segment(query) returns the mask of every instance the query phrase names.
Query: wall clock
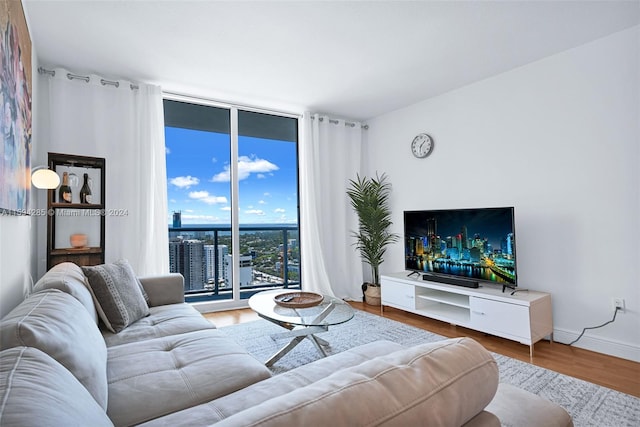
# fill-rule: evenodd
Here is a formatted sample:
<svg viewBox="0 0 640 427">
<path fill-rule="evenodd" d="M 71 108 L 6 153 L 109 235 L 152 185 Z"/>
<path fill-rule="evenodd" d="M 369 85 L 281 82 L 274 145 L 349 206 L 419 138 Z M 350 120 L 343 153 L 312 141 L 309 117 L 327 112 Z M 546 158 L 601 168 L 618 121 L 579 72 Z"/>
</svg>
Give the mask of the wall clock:
<svg viewBox="0 0 640 427">
<path fill-rule="evenodd" d="M 411 143 L 411 150 L 413 154 L 416 158 L 425 158 L 430 155 L 433 150 L 434 146 L 433 140 L 428 134 L 424 133 L 420 133 L 415 137 Z"/>
</svg>

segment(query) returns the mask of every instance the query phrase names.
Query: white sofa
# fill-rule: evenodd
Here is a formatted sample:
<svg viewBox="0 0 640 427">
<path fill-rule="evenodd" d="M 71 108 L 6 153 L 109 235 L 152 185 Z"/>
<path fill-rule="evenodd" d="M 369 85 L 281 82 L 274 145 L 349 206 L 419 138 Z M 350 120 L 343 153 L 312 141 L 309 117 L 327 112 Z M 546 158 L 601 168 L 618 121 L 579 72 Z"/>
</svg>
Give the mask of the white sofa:
<svg viewBox="0 0 640 427">
<path fill-rule="evenodd" d="M 472 339 L 463 338 L 406 348 L 388 341 L 381 341 L 352 349 L 273 377 L 266 367 L 184 302 L 182 276 L 176 274 L 139 279 L 148 296 L 149 314 L 116 333 L 107 331 L 101 323 L 83 271 L 74 264 L 66 263 L 53 267 L 34 287 L 34 292 L 0 322 L 0 426 L 203 426 L 207 425 L 234 426 L 330 425 L 334 427 L 364 425 L 455 425 L 478 426 L 519 425 L 572 426 L 571 419 L 564 409 L 535 395 L 498 383 L 498 370 L 492 355 Z"/>
</svg>

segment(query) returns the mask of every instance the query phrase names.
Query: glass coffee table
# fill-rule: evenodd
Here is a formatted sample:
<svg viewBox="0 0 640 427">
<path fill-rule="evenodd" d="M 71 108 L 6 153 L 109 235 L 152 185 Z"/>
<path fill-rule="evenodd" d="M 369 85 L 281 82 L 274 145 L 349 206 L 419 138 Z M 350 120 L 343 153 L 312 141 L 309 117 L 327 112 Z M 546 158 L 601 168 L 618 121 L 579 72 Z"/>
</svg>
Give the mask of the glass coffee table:
<svg viewBox="0 0 640 427">
<path fill-rule="evenodd" d="M 274 297 L 281 294 L 293 292 L 291 290 L 280 289 L 276 290 L 264 291 L 251 296 L 249 300 L 249 307 L 261 317 L 289 331 L 271 335 L 272 339 L 283 338 L 292 338 L 290 342 L 265 362 L 265 366 L 271 366 L 299 344 L 307 337 L 324 357 L 328 356 L 323 347 L 330 344 L 314 334 L 328 331 L 329 326 L 345 323 L 353 318 L 354 310 L 349 304 L 340 299 L 325 295 L 321 304 L 306 308 L 292 308 L 281 306 L 275 302 Z"/>
</svg>

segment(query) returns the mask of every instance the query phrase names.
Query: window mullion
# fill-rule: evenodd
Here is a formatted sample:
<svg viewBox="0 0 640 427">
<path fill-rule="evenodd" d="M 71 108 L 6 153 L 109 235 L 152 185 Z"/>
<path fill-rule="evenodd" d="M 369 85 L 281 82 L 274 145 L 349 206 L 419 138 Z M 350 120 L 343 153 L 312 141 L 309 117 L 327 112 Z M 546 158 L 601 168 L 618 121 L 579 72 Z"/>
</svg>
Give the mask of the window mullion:
<svg viewBox="0 0 640 427">
<path fill-rule="evenodd" d="M 232 253 L 232 277 L 233 299 L 239 301 L 240 299 L 240 254 L 239 227 L 239 200 L 238 163 L 238 109 L 233 106 L 230 110 L 231 153 L 230 167 L 231 203 Z"/>
</svg>

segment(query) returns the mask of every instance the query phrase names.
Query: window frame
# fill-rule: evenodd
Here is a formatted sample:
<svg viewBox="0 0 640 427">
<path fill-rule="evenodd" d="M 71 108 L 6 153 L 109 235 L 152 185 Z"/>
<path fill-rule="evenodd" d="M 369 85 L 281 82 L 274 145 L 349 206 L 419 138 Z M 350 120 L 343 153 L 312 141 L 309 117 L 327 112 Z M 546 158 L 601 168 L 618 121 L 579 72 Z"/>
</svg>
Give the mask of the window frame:
<svg viewBox="0 0 640 427">
<path fill-rule="evenodd" d="M 299 148 L 301 137 L 300 119 L 304 116 L 300 113 L 296 113 L 272 110 L 265 108 L 230 103 L 204 98 L 168 92 L 163 92 L 163 100 L 167 100 L 220 108 L 229 109 L 230 119 L 230 174 L 231 180 L 230 184 L 231 214 L 231 253 L 240 254 L 240 234 L 239 230 L 242 225 L 239 222 L 239 190 L 238 169 L 239 147 L 239 115 L 240 111 L 252 112 L 295 119 L 297 124 L 296 141 L 296 166 L 297 184 L 296 192 L 297 200 L 296 209 L 298 236 L 299 240 L 301 235 L 300 228 L 300 169 Z M 205 312 L 248 307 L 248 299 L 241 299 L 240 278 L 240 257 L 236 255 L 233 259 L 232 272 L 232 299 L 226 299 L 191 302 L 200 312 Z M 302 265 L 300 261 L 299 270 L 299 278 L 300 288 L 302 288 Z M 298 244 L 300 253 L 302 250 L 300 240 Z"/>
</svg>

